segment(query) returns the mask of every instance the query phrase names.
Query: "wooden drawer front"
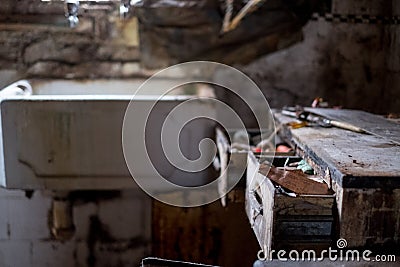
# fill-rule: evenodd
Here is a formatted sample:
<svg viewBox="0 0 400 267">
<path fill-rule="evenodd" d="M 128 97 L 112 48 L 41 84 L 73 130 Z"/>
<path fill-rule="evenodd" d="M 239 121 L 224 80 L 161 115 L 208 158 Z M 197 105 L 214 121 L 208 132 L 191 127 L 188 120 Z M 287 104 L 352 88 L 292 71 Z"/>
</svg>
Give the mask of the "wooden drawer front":
<svg viewBox="0 0 400 267">
<path fill-rule="evenodd" d="M 275 188 L 271 181 L 270 181 L 258 172 L 259 165 L 252 153 L 248 153 L 248 162 L 246 180 L 246 193 L 245 191 L 246 212 L 250 222 L 250 224 L 256 236 L 260 246 L 265 251 L 270 251 L 271 247 L 273 228 L 273 213 L 268 211 L 272 211 L 274 206 L 274 194 Z"/>
<path fill-rule="evenodd" d="M 320 250 L 322 248 L 327 248 L 332 243 L 334 224 L 332 210 L 334 202 L 334 197 L 320 197 L 316 196 L 308 197 L 304 196 L 300 197 L 293 197 L 284 195 L 276 192 L 274 196 L 273 219 L 273 227 L 272 244 L 274 249 L 295 249 L 299 250 L 308 249 Z"/>
<path fill-rule="evenodd" d="M 323 196 L 313 195 L 303 195 L 294 197 L 280 192 L 270 179 L 258 172 L 259 164 L 255 156 L 249 152 L 248 161 L 246 195 L 246 211 L 251 225 L 259 243 L 267 258 L 270 256 L 271 250 L 288 249 L 295 249 L 299 251 L 306 249 L 313 249 L 317 251 L 328 248 L 332 241 L 333 217 L 332 213 L 334 202 L 334 195 L 327 195 Z"/>
</svg>

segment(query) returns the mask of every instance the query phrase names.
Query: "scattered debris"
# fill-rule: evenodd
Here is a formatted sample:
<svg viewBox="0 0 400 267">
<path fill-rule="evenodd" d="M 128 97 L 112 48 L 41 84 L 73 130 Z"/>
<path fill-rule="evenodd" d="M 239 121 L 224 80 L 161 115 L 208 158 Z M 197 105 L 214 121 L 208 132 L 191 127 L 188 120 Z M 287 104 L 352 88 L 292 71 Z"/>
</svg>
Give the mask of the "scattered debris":
<svg viewBox="0 0 400 267">
<path fill-rule="evenodd" d="M 311 107 L 316 108 L 328 108 L 329 106 L 328 102 L 324 101 L 323 98 L 319 97 L 316 97 L 313 101 L 311 105 Z"/>
<path fill-rule="evenodd" d="M 297 169 L 300 169 L 303 173 L 312 175 L 313 173 L 314 175 L 314 171 L 313 169 L 305 160 L 301 160 L 298 164 Z"/>
<path fill-rule="evenodd" d="M 289 107 L 282 110 L 283 115 L 296 118 L 301 122 L 299 123 L 290 122 L 289 125 L 293 128 L 298 127 L 296 128 L 305 127 L 300 123 L 305 121 L 306 126 L 316 125 L 324 127 L 334 127 L 343 129 L 359 133 L 367 133 L 365 130 L 353 124 L 346 122 L 342 121 L 334 120 L 328 118 L 309 111 L 305 111 L 302 107 L 295 107 L 297 108 Z"/>
<path fill-rule="evenodd" d="M 292 148 L 286 145 L 278 145 L 276 149 L 276 152 L 283 153 L 287 153 L 293 150 L 292 149 Z"/>
</svg>

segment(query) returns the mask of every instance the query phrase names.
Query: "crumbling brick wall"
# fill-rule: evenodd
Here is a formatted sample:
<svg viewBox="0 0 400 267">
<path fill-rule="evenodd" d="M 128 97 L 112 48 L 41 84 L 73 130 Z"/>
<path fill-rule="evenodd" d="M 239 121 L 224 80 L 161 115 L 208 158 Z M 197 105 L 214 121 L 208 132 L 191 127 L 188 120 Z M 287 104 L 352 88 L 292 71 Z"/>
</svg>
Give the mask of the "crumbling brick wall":
<svg viewBox="0 0 400 267">
<path fill-rule="evenodd" d="M 79 10 L 79 25 L 75 28 L 68 28 L 63 1 L 45 2 L 33 0 L 14 1 L 6 0 L 0 6 L 0 70 L 18 70 L 18 77 L 85 78 L 120 78 L 140 76 L 137 29 L 135 17 L 129 16 L 124 19 L 120 19 L 117 3 L 97 3 L 81 2 Z"/>
</svg>

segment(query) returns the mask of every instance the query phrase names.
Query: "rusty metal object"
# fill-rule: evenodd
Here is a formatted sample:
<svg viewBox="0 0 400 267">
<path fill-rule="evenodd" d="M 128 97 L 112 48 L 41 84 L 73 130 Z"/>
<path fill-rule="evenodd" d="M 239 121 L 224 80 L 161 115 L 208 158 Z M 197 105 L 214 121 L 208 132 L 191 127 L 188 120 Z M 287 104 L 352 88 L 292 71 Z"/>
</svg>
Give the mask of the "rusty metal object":
<svg viewBox="0 0 400 267">
<path fill-rule="evenodd" d="M 315 114 L 311 112 L 302 110 L 293 111 L 284 109 L 283 111 L 282 109 L 282 114 L 292 117 L 298 118 L 301 121 L 299 126 L 295 125 L 292 127 L 296 128 L 298 128 L 302 127 L 301 122 L 302 122 L 306 122 L 305 126 L 311 125 L 308 123 L 313 123 L 320 126 L 325 127 L 335 127 L 355 132 L 360 133 L 367 133 L 365 130 L 350 123 L 336 120 L 329 119 L 323 116 Z M 292 122 L 288 124 L 292 124 L 296 124 Z"/>
<path fill-rule="evenodd" d="M 308 126 L 308 123 L 304 121 L 298 121 L 300 122 L 295 121 L 294 122 L 290 122 L 286 124 L 292 128 L 292 129 L 296 129 Z"/>
<path fill-rule="evenodd" d="M 363 111 L 356 110 L 336 109 L 314 108 L 305 108 L 305 111 L 321 116 L 331 120 L 339 121 L 350 124 L 362 129 L 367 133 L 378 137 L 382 139 L 386 139 L 389 142 L 400 146 L 400 128 L 397 124 L 392 121 L 388 120 L 381 116 L 373 114 Z"/>
</svg>

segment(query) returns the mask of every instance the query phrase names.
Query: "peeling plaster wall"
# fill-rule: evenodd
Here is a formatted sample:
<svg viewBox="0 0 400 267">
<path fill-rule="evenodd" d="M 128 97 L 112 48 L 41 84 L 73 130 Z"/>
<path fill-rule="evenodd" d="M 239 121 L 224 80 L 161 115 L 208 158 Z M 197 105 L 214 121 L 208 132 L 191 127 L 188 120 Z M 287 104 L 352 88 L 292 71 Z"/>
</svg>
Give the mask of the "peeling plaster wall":
<svg viewBox="0 0 400 267">
<path fill-rule="evenodd" d="M 118 192 L 85 192 L 75 193 L 73 200 L 73 214 L 76 231 L 74 235 L 70 240 L 62 242 L 54 239 L 50 232 L 48 216 L 51 208 L 51 199 L 48 192 L 36 191 L 31 198 L 26 198 L 24 191 L 0 189 L 0 267 L 10 267 L 77 266 L 97 267 L 102 266 L 137 266 L 143 257 L 150 255 L 151 233 L 151 201 L 142 191 L 127 190 Z"/>
<path fill-rule="evenodd" d="M 71 240 L 61 242 L 52 237 L 50 230 L 51 195 L 47 191 L 35 191 L 32 198 L 27 198 L 22 190 L 7 190 L 0 188 L 0 267 L 85 266 L 91 267 L 112 266 L 137 266 L 143 257 L 151 255 L 151 199 L 139 189 L 135 190 L 88 192 L 74 193 L 73 206 L 73 220 L 76 230 Z M 0 85 L 3 86 L 12 81 L 25 77 L 46 78 L 121 78 L 141 76 L 138 60 L 138 43 L 135 18 L 129 17 L 125 20 L 120 20 L 115 4 L 93 4 L 89 7 L 81 2 L 79 18 L 80 22 L 77 28 L 71 29 L 65 26 L 64 3 L 60 1 L 47 3 L 36 0 L 25 0 L 21 1 L 5 0 L 0 4 Z"/>
<path fill-rule="evenodd" d="M 400 112 L 400 24 L 389 25 L 368 23 L 356 23 L 329 21 L 320 18 L 309 22 L 303 29 L 304 35 L 304 41 L 284 50 L 265 56 L 246 66 L 239 67 L 254 80 L 264 92 L 272 107 L 281 107 L 285 105 L 310 105 L 315 97 L 324 97 L 330 104 L 349 108 L 362 109 L 372 112 L 379 113 Z M 364 14 L 372 16 L 400 16 L 400 1 L 373 0 L 375 1 L 357 0 L 348 1 L 336 0 L 332 4 L 332 13 L 349 15 L 354 14 Z"/>
</svg>

